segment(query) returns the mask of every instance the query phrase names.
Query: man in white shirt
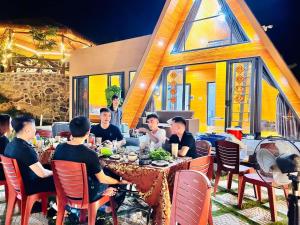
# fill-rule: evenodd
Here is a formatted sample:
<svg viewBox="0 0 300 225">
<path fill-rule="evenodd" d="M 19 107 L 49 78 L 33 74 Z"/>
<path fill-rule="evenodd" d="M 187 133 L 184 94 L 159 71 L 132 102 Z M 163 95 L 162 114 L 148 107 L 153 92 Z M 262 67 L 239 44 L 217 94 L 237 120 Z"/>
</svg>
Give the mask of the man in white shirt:
<svg viewBox="0 0 300 225">
<path fill-rule="evenodd" d="M 139 128 L 138 131 L 144 133 L 146 133 L 146 138 L 149 144 L 150 149 L 155 149 L 161 147 L 165 143 L 166 137 L 166 132 L 164 129 L 160 129 L 158 126 L 159 122 L 159 119 L 157 115 L 155 114 L 149 114 L 146 119 L 149 129 L 149 130 L 145 128 Z"/>
</svg>

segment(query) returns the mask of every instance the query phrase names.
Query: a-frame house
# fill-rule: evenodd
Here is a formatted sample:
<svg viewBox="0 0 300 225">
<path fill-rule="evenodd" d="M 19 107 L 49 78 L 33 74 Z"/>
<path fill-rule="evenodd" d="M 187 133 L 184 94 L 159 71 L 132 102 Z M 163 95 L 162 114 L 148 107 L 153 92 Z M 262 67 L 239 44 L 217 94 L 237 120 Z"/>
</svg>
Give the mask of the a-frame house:
<svg viewBox="0 0 300 225">
<path fill-rule="evenodd" d="M 246 4 L 243 0 L 167 0 L 152 35 L 144 37 L 103 45 L 101 49 L 119 46 L 119 51 L 131 45 L 133 52 L 128 54 L 136 54 L 141 56 L 134 59 L 128 67 L 135 70 L 135 76 L 131 83 L 123 105 L 123 121 L 128 123 L 130 127 L 135 127 L 150 99 L 158 110 L 194 110 L 194 117 L 199 119 L 200 123 L 199 131 L 203 132 L 208 130 L 219 131 L 224 131 L 226 127 L 235 126 L 241 126 L 245 133 L 250 133 L 257 136 L 282 135 L 299 140 L 300 95 L 298 82 Z M 83 72 L 72 71 L 72 58 L 71 61 L 71 75 L 75 77 L 95 73 L 97 72 Z M 83 56 L 88 54 L 89 49 L 83 54 L 78 54 L 76 62 L 84 61 Z M 118 71 L 118 69 L 97 71 L 98 74 Z M 116 60 L 115 56 L 110 60 Z"/>
</svg>

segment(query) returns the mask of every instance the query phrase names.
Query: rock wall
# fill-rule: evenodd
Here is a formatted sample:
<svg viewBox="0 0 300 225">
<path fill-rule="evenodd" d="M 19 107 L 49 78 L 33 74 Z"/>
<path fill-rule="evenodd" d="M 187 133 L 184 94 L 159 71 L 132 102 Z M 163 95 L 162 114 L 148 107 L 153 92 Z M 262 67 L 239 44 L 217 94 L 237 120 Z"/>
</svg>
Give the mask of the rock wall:
<svg viewBox="0 0 300 225">
<path fill-rule="evenodd" d="M 41 114 L 43 116 L 43 121 L 49 122 L 60 121 L 68 121 L 69 117 L 69 77 L 65 75 L 55 74 L 37 74 L 15 73 L 0 73 L 0 95 L 8 100 L 0 102 L 0 112 L 6 112 L 13 108 L 14 108 L 23 112 L 30 113 L 39 119 Z"/>
</svg>

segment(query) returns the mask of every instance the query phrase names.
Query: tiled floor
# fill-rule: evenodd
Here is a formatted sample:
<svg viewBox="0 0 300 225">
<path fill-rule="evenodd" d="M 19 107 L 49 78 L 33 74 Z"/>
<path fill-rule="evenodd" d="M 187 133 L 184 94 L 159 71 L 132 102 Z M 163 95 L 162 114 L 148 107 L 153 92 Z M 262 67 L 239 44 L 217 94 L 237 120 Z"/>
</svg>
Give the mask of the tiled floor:
<svg viewBox="0 0 300 225">
<path fill-rule="evenodd" d="M 213 220 L 215 225 L 261 224 L 272 224 L 270 220 L 269 204 L 267 202 L 267 197 L 266 192 L 263 188 L 263 197 L 264 199 L 263 204 L 258 204 L 254 197 L 253 186 L 246 186 L 245 197 L 243 203 L 244 206 L 242 210 L 237 209 L 237 182 L 234 181 L 230 192 L 226 192 L 226 183 L 223 179 L 219 184 L 219 190 L 215 198 L 212 196 L 213 206 L 212 208 L 213 212 Z M 119 209 L 118 214 L 119 224 L 126 225 L 142 225 L 146 224 L 147 210 L 142 211 L 136 208 L 137 205 L 142 208 L 147 209 L 146 205 L 142 201 L 129 197 L 125 199 L 125 204 Z M 287 224 L 287 216 L 286 218 L 287 207 L 286 203 L 283 199 L 283 194 L 282 190 L 278 190 L 276 193 L 278 197 L 277 205 L 278 211 L 278 224 Z M 53 219 L 45 218 L 39 213 L 31 214 L 30 225 L 38 225 L 55 224 Z M 6 205 L 4 201 L 4 191 L 0 187 L 0 225 L 4 225 L 5 216 L 5 209 Z M 20 216 L 18 212 L 15 212 L 15 216 L 13 218 L 12 225 L 20 225 Z M 111 219 L 106 217 L 104 224 L 111 224 Z M 69 225 L 73 223 L 65 223 Z"/>
</svg>

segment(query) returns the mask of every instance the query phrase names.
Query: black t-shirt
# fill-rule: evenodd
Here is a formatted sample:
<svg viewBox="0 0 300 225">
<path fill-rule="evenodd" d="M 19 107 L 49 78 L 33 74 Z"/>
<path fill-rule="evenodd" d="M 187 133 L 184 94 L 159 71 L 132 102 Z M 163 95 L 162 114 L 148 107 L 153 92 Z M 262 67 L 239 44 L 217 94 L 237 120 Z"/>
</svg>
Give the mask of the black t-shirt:
<svg viewBox="0 0 300 225">
<path fill-rule="evenodd" d="M 190 147 L 186 155 L 188 157 L 196 158 L 196 149 L 195 140 L 192 134 L 188 132 L 184 132 L 183 136 L 182 137 L 181 141 L 180 141 L 178 136 L 176 135 L 172 135 L 169 140 L 170 143 L 178 143 L 179 146 L 177 147 L 180 149 L 184 146 Z"/>
<path fill-rule="evenodd" d="M 0 155 L 3 155 L 4 153 L 5 148 L 9 142 L 8 138 L 7 137 L 3 135 L 3 136 L 0 137 Z M 0 163 L 0 180 L 5 180 L 5 177 L 2 165 Z"/>
<path fill-rule="evenodd" d="M 111 141 L 115 140 L 120 141 L 123 139 L 123 135 L 121 133 L 120 129 L 116 126 L 112 124 L 111 123 L 107 129 L 103 129 L 100 124 L 97 125 L 93 125 L 90 132 L 94 134 L 96 137 L 100 137 L 102 138 L 102 142 L 107 140 Z"/>
<path fill-rule="evenodd" d="M 62 143 L 57 146 L 53 157 L 53 160 L 62 160 L 81 163 L 85 163 L 87 171 L 89 188 L 89 196 L 90 200 L 92 199 L 94 195 L 96 195 L 98 190 L 99 182 L 95 175 L 96 174 L 100 172 L 102 170 L 100 164 L 97 154 L 84 145 L 71 145 L 67 143 Z"/>
<path fill-rule="evenodd" d="M 5 149 L 4 154 L 6 157 L 12 158 L 17 160 L 18 164 L 24 184 L 26 192 L 30 194 L 30 185 L 36 180 L 40 178 L 28 167 L 38 162 L 38 158 L 37 154 L 34 149 L 29 143 L 22 139 L 16 137 L 9 143 L 7 145 Z"/>
</svg>

